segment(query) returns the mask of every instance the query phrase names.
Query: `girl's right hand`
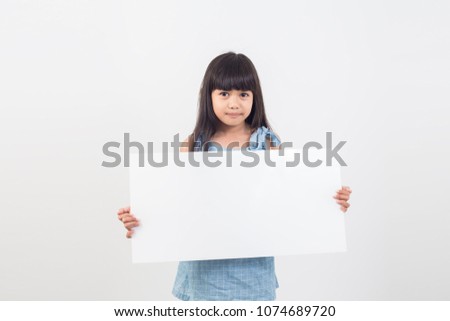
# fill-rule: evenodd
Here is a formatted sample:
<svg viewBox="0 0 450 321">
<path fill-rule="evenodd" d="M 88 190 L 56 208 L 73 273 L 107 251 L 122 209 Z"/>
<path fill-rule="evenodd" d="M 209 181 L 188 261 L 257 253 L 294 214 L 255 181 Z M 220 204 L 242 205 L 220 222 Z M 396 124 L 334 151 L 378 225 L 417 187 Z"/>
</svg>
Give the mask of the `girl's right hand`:
<svg viewBox="0 0 450 321">
<path fill-rule="evenodd" d="M 131 238 L 131 237 L 134 233 L 134 232 L 133 228 L 139 226 L 139 221 L 134 216 L 131 212 L 131 210 L 129 206 L 124 208 L 119 209 L 117 213 L 118 215 L 118 219 L 123 222 L 125 228 L 128 230 L 126 236 L 127 238 Z"/>
</svg>

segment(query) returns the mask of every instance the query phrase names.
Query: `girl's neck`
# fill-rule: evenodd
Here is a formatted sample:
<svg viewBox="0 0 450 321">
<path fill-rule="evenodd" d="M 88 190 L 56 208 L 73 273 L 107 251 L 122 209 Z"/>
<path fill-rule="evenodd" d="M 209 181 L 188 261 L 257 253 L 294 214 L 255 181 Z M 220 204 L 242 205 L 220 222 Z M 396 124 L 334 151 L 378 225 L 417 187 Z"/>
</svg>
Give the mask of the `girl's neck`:
<svg viewBox="0 0 450 321">
<path fill-rule="evenodd" d="M 251 130 L 250 126 L 246 123 L 245 122 L 241 125 L 234 126 L 230 126 L 223 124 L 217 129 L 215 136 L 238 136 L 251 134 Z"/>
</svg>

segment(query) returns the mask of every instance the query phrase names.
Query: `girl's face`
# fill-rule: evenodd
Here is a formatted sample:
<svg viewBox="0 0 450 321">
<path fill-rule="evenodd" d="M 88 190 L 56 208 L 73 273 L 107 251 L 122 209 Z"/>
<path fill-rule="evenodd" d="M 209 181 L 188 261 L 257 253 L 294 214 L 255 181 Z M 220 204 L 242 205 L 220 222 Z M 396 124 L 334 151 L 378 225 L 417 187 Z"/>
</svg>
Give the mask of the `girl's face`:
<svg viewBox="0 0 450 321">
<path fill-rule="evenodd" d="M 214 113 L 223 124 L 230 126 L 242 125 L 251 112 L 253 103 L 253 95 L 252 91 L 232 90 L 229 91 L 217 89 L 212 92 L 211 95 Z"/>
</svg>

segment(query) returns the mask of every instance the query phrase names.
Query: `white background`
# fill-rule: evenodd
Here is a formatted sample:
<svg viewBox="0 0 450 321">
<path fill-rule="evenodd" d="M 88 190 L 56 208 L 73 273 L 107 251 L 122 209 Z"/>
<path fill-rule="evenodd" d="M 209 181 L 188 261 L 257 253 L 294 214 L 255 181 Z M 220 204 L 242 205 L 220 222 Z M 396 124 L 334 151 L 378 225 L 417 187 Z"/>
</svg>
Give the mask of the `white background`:
<svg viewBox="0 0 450 321">
<path fill-rule="evenodd" d="M 261 79 L 268 116 L 274 129 L 283 141 L 293 141 L 296 147 L 312 139 L 324 143 L 326 131 L 332 131 L 336 140 L 347 140 L 342 155 L 348 164 L 343 173 L 343 182 L 353 188 L 350 211 L 345 216 L 349 252 L 342 254 L 326 254 L 276 258 L 276 269 L 280 284 L 277 297 L 282 300 L 450 300 L 450 207 L 447 195 L 450 191 L 450 115 L 449 108 L 450 70 L 450 4 L 445 1 L 264 1 L 1 1 L 0 6 L 0 106 L 1 110 L 0 205 L 0 300 L 172 300 L 171 290 L 177 264 L 131 264 L 130 243 L 116 215 L 117 209 L 129 203 L 127 168 L 101 168 L 103 143 L 110 141 L 122 142 L 124 131 L 140 142 L 169 140 L 176 132 L 185 138 L 195 125 L 198 91 L 207 63 L 217 55 L 230 50 L 246 54 L 255 64 Z"/>
</svg>

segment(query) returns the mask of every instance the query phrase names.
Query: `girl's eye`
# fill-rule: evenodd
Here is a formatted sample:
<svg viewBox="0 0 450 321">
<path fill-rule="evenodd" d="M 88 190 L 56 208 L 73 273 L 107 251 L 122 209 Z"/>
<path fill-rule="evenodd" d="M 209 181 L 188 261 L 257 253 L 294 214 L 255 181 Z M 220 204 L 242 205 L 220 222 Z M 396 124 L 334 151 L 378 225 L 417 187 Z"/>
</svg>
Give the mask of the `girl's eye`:
<svg viewBox="0 0 450 321">
<path fill-rule="evenodd" d="M 247 93 L 241 93 L 241 96 L 244 97 L 249 97 L 249 94 Z"/>
<path fill-rule="evenodd" d="M 224 97 L 228 95 L 228 92 L 220 92 L 219 95 L 224 96 Z"/>
</svg>

